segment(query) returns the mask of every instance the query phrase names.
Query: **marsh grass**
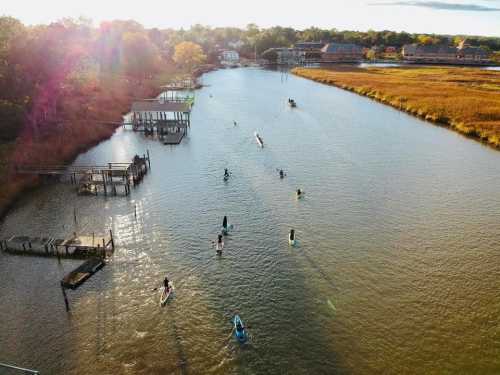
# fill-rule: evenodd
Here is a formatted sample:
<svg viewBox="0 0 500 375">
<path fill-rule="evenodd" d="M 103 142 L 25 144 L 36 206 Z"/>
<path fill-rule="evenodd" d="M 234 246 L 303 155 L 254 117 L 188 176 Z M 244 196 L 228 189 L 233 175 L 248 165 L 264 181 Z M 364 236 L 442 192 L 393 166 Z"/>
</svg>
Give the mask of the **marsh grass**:
<svg viewBox="0 0 500 375">
<path fill-rule="evenodd" d="M 340 66 L 332 69 L 296 68 L 292 71 L 296 75 L 323 83 L 336 86 L 374 99 L 424 119 L 455 130 L 465 135 L 482 141 L 496 148 L 500 148 L 500 71 L 483 70 L 475 68 L 441 67 L 364 68 Z"/>
</svg>

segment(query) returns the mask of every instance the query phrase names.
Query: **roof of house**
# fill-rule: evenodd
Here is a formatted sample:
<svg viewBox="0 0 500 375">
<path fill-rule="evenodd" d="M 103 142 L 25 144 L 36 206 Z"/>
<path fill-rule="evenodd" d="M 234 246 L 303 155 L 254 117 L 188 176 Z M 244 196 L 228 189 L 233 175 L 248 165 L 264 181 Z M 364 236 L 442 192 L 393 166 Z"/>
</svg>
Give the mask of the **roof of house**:
<svg viewBox="0 0 500 375">
<path fill-rule="evenodd" d="M 131 111 L 134 112 L 190 112 L 190 107 L 189 103 L 183 102 L 162 102 L 156 101 L 150 100 L 152 101 L 139 101 L 133 102 Z"/>
<path fill-rule="evenodd" d="M 482 47 L 478 47 L 467 46 L 460 48 L 459 47 L 458 51 L 463 54 L 471 55 L 472 54 L 474 55 L 489 56 L 489 52 L 483 48 Z"/>
<path fill-rule="evenodd" d="M 320 50 L 324 53 L 362 53 L 362 48 L 359 46 L 351 43 L 347 44 L 337 43 L 329 43 Z"/>
<path fill-rule="evenodd" d="M 326 43 L 320 42 L 316 42 L 312 41 L 314 42 L 298 42 L 294 44 L 295 48 L 302 49 L 320 49 L 324 47 Z"/>
<path fill-rule="evenodd" d="M 411 53 L 409 54 L 457 54 L 457 48 L 444 45 L 426 45 L 410 44 L 408 45 L 404 45 L 403 48 L 405 54 Z"/>
</svg>

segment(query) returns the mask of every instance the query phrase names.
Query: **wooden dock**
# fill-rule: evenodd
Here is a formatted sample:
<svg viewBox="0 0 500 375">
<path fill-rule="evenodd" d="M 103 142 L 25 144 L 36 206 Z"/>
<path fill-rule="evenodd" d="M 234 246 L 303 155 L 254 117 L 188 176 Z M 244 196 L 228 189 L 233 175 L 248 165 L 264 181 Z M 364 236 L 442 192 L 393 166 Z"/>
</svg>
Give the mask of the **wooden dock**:
<svg viewBox="0 0 500 375">
<path fill-rule="evenodd" d="M 182 132 L 178 132 L 176 133 L 169 133 L 164 135 L 162 139 L 163 143 L 166 145 L 173 145 L 180 144 L 184 136 L 184 133 Z"/>
<path fill-rule="evenodd" d="M 78 258 L 101 257 L 105 258 L 114 252 L 114 241 L 112 231 L 109 231 L 109 235 L 98 237 L 94 235 L 88 236 L 81 236 L 74 234 L 64 239 L 58 239 L 50 237 L 42 237 L 14 236 L 0 241 L 0 250 L 7 252 L 16 254 L 65 258 Z"/>
<path fill-rule="evenodd" d="M 104 267 L 106 263 L 103 258 L 94 257 L 89 259 L 72 271 L 65 276 L 61 281 L 61 285 L 63 288 L 75 290 L 94 274 Z"/>
<path fill-rule="evenodd" d="M 179 144 L 188 131 L 191 125 L 190 118 L 191 108 L 194 102 L 193 98 L 189 97 L 188 99 L 174 99 L 170 100 L 160 99 L 138 101 L 134 102 L 131 109 L 132 115 L 131 125 L 133 130 L 137 132 L 144 132 L 145 135 L 152 135 L 156 133 L 161 141 L 166 144 Z"/>
<path fill-rule="evenodd" d="M 149 151 L 142 156 L 135 155 L 131 162 L 112 162 L 102 165 L 16 165 L 16 172 L 19 174 L 27 174 L 36 175 L 43 179 L 49 179 L 67 177 L 72 184 L 77 185 L 77 193 L 83 195 L 98 195 L 101 191 L 105 195 L 112 194 L 116 196 L 120 190 L 126 195 L 130 195 L 131 185 L 135 186 L 142 181 L 143 178 L 147 173 L 151 166 Z"/>
</svg>

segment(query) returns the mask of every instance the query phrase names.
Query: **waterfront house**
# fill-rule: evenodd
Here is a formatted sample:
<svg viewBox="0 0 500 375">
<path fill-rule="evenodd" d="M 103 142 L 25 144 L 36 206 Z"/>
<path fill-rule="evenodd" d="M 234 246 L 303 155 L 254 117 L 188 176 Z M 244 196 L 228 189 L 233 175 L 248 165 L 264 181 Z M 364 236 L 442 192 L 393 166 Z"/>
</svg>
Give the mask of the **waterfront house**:
<svg viewBox="0 0 500 375">
<path fill-rule="evenodd" d="M 486 64 L 491 62 L 491 53 L 485 49 L 481 47 L 474 47 L 466 44 L 462 42 L 459 46 L 457 50 L 457 58 L 460 62 L 465 63 L 475 63 Z"/>
<path fill-rule="evenodd" d="M 457 52 L 457 48 L 444 45 L 426 45 L 410 44 L 403 46 L 402 52 L 404 60 L 415 62 L 443 63 L 451 63 L 456 60 Z"/>
<path fill-rule="evenodd" d="M 237 51 L 231 50 L 223 50 L 219 55 L 219 59 L 222 65 L 227 66 L 234 66 L 238 64 L 240 59 L 239 53 Z"/>
<path fill-rule="evenodd" d="M 463 64 L 487 64 L 490 60 L 490 55 L 487 51 L 480 47 L 471 47 L 464 44 L 461 44 L 458 48 L 444 45 L 426 45 L 410 44 L 403 46 L 402 52 L 404 60 L 412 62 L 425 63 Z"/>
<path fill-rule="evenodd" d="M 350 43 L 346 44 L 338 43 L 328 43 L 321 49 L 323 62 L 355 62 L 363 60 L 363 50 L 360 46 Z"/>
<path fill-rule="evenodd" d="M 262 55 L 271 63 L 275 63 L 281 65 L 299 65 L 305 62 L 306 55 L 306 51 L 301 49 L 281 47 L 282 48 L 272 48 L 265 51 Z M 265 56 L 271 56 L 275 57 L 272 61 Z"/>
</svg>

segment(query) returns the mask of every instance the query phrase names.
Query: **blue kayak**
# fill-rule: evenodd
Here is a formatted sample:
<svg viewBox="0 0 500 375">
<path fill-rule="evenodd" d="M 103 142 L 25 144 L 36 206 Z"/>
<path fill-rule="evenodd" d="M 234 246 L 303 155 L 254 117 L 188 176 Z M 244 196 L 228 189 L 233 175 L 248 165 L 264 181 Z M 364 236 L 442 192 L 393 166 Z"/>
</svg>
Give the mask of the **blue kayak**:
<svg viewBox="0 0 500 375">
<path fill-rule="evenodd" d="M 248 335 L 245 329 L 245 327 L 239 315 L 237 314 L 236 314 L 233 319 L 234 327 L 234 331 L 236 339 L 241 343 L 243 343 L 247 341 L 248 337 Z"/>
</svg>

